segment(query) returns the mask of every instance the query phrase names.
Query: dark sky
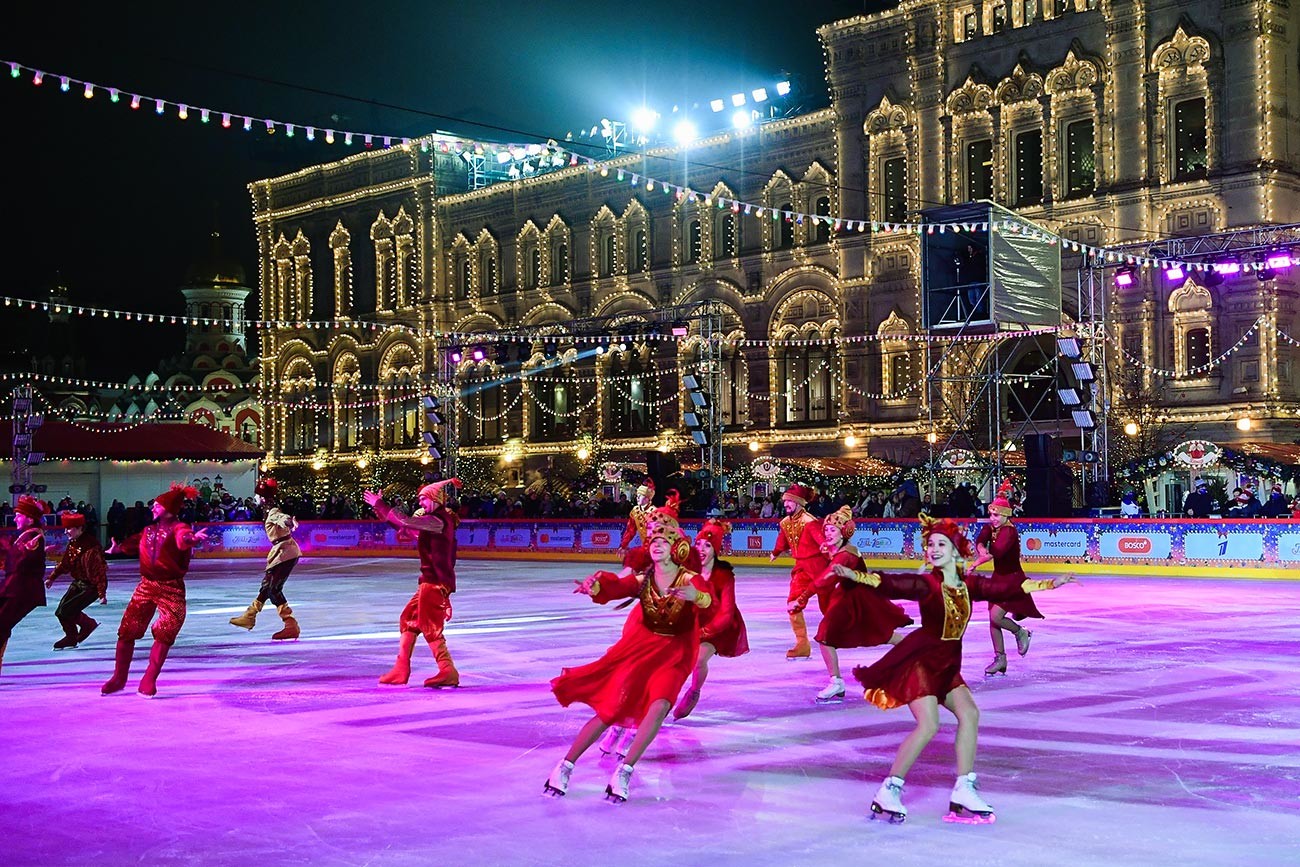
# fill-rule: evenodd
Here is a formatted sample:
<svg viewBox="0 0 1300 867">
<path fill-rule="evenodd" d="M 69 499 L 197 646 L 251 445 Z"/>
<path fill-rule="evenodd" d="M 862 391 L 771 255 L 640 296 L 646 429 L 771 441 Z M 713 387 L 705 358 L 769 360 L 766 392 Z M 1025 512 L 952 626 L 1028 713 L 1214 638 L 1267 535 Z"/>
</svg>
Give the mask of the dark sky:
<svg viewBox="0 0 1300 867">
<path fill-rule="evenodd" d="M 57 278 L 70 287 L 74 302 L 126 310 L 180 312 L 183 276 L 214 228 L 256 282 L 256 250 L 246 183 L 341 157 L 353 151 L 335 145 L 208 125 L 151 110 L 59 90 L 58 73 L 180 102 L 304 123 L 414 136 L 437 129 L 500 140 L 556 137 L 626 113 L 643 100 L 662 111 L 773 83 L 789 72 L 803 88 L 805 108 L 827 104 L 822 52 L 815 30 L 821 24 L 896 4 L 857 0 L 705 3 L 694 0 L 625 4 L 579 0 L 552 4 L 483 0 L 473 3 L 398 0 L 377 5 L 325 0 L 309 3 L 228 2 L 193 4 L 168 2 L 74 4 L 20 3 L 9 8 L 0 38 L 0 58 L 50 71 L 40 88 L 0 67 L 0 170 L 5 191 L 0 227 L 6 296 L 41 298 Z M 80 321 L 76 339 L 100 376 L 115 379 L 180 350 L 180 329 Z M 0 339 L 10 351 L 41 331 L 33 317 L 0 307 Z"/>
</svg>

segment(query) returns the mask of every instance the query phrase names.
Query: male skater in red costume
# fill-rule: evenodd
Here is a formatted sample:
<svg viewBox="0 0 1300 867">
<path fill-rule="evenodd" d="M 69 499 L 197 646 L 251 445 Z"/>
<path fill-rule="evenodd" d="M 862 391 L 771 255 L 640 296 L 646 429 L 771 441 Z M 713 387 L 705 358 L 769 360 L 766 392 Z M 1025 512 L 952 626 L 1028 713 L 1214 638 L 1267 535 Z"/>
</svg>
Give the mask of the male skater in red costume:
<svg viewBox="0 0 1300 867">
<path fill-rule="evenodd" d="M 810 588 L 816 594 L 819 610 L 824 612 L 829 600 L 831 588 L 814 588 L 814 582 L 829 568 L 829 560 L 821 551 L 823 533 L 819 519 L 807 512 L 805 507 L 816 497 L 810 488 L 796 483 L 791 485 L 783 494 L 783 504 L 787 515 L 779 522 L 780 529 L 774 549 L 769 557 L 772 561 L 788 550 L 796 561 L 792 570 L 787 603 L 797 602 Z M 788 615 L 796 640 L 795 645 L 786 652 L 787 659 L 809 658 L 811 651 L 802 605 L 797 605 Z"/>
<path fill-rule="evenodd" d="M 454 687 L 459 686 L 459 675 L 448 649 L 444 634 L 444 625 L 452 616 L 450 596 L 456 589 L 455 566 L 457 549 L 456 534 L 459 517 L 446 507 L 448 485 L 461 486 L 460 480 L 454 478 L 428 484 L 419 491 L 418 498 L 421 508 L 411 517 L 395 511 L 382 500 L 382 492 L 366 491 L 363 496 L 379 517 L 399 529 L 416 533 L 420 565 L 419 583 L 416 591 L 403 610 L 399 619 L 400 637 L 399 649 L 394 667 L 378 679 L 381 684 L 404 685 L 409 681 L 411 656 L 418 636 L 423 635 L 431 648 L 438 665 L 438 674 L 425 680 L 424 685 L 431 688 Z"/>
<path fill-rule="evenodd" d="M 4 574 L 0 584 L 0 664 L 13 628 L 33 610 L 46 604 L 45 590 L 42 580 L 44 575 L 45 551 L 42 522 L 46 509 L 44 502 L 23 494 L 15 505 L 14 516 L 18 533 L 17 538 L 0 540 L 0 554 L 3 558 Z"/>
<path fill-rule="evenodd" d="M 136 642 L 142 638 L 155 613 L 159 615 L 152 627 L 154 642 L 150 652 L 148 666 L 138 686 L 138 695 L 152 699 L 157 693 L 156 680 L 186 618 L 186 599 L 184 578 L 189 566 L 193 548 L 208 538 L 205 530 L 196 532 L 176 517 L 186 500 L 197 497 L 197 489 L 173 484 L 170 490 L 155 497 L 151 510 L 155 522 L 136 534 L 110 548 L 110 553 L 139 554 L 141 578 L 123 614 L 118 634 L 113 675 L 102 687 L 101 694 L 108 695 L 121 691 L 125 686 Z"/>
<path fill-rule="evenodd" d="M 71 574 L 71 582 L 55 613 L 66 635 L 54 643 L 53 648 L 59 650 L 79 646 L 97 627 L 99 623 L 84 613 L 85 608 L 97 599 L 102 603 L 106 603 L 107 569 L 102 547 L 94 534 L 85 532 L 85 515 L 73 512 L 63 512 L 60 517 L 61 523 L 68 533 L 69 541 L 60 562 L 45 581 L 46 587 L 51 587 L 57 578 L 64 574 Z"/>
</svg>

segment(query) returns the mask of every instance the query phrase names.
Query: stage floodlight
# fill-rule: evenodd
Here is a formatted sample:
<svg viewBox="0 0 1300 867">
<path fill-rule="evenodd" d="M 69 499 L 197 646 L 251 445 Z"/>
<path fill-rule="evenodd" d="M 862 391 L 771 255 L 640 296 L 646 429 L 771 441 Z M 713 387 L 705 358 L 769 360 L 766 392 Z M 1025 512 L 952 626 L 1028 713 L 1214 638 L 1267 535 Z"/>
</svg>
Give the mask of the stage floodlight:
<svg viewBox="0 0 1300 867">
<path fill-rule="evenodd" d="M 677 143 L 682 146 L 688 146 L 696 140 L 698 132 L 696 127 L 691 121 L 683 119 L 674 128 L 674 138 Z"/>
<path fill-rule="evenodd" d="M 758 88 L 752 91 L 751 95 L 754 101 L 758 103 L 765 102 L 768 98 L 768 94 L 766 88 Z"/>
<path fill-rule="evenodd" d="M 1067 359 L 1077 359 L 1081 357 L 1081 347 L 1078 338 L 1073 336 L 1061 336 L 1057 338 L 1057 344 L 1058 354 Z"/>
<path fill-rule="evenodd" d="M 741 110 L 734 113 L 732 120 L 733 127 L 738 130 L 744 130 L 752 126 L 753 119 L 751 113 L 746 110 Z"/>
<path fill-rule="evenodd" d="M 1084 409 L 1076 409 L 1071 412 L 1072 419 L 1076 427 L 1082 430 L 1088 430 L 1095 429 L 1097 424 L 1095 415 L 1090 410 Z"/>
<path fill-rule="evenodd" d="M 632 113 L 632 119 L 634 127 L 641 132 L 648 132 L 652 130 L 659 115 L 654 111 L 645 106 L 642 106 L 635 109 Z"/>
<path fill-rule="evenodd" d="M 746 95 L 743 93 L 736 93 L 731 96 L 731 102 L 733 107 L 739 107 L 745 105 L 746 101 Z"/>
<path fill-rule="evenodd" d="M 1084 404 L 1079 392 L 1074 388 L 1068 387 L 1056 388 L 1058 398 L 1063 407 L 1080 407 Z"/>
<path fill-rule="evenodd" d="M 1087 362 L 1077 361 L 1071 364 L 1071 369 L 1074 376 L 1077 381 L 1082 384 L 1086 384 L 1096 381 L 1096 377 L 1093 365 Z"/>
<path fill-rule="evenodd" d="M 463 360 L 464 357 L 463 350 L 460 346 L 452 346 L 448 353 L 448 360 L 453 364 L 460 364 Z"/>
<path fill-rule="evenodd" d="M 688 390 L 697 390 L 702 387 L 698 378 L 695 374 L 684 374 L 682 377 L 682 387 Z"/>
<path fill-rule="evenodd" d="M 725 107 L 725 101 L 721 99 L 712 99 L 709 104 L 712 111 L 716 113 L 722 111 Z"/>
<path fill-rule="evenodd" d="M 1270 252 L 1266 258 L 1266 266 L 1274 271 L 1280 271 L 1291 267 L 1292 262 L 1290 252 L 1283 250 Z"/>
<path fill-rule="evenodd" d="M 1213 263 L 1212 270 L 1216 273 L 1223 276 L 1232 276 L 1240 273 L 1241 269 L 1241 263 L 1235 260 L 1227 260 Z"/>
<path fill-rule="evenodd" d="M 776 92 L 778 96 L 787 96 L 791 91 L 791 84 L 788 80 L 777 83 L 776 88 Z"/>
<path fill-rule="evenodd" d="M 485 361 L 487 357 L 487 352 L 485 347 L 481 344 L 476 344 L 471 351 L 471 359 L 477 363 Z"/>
<path fill-rule="evenodd" d="M 1185 273 L 1181 264 L 1173 263 L 1166 267 L 1164 271 L 1165 278 L 1171 282 L 1181 281 L 1185 279 Z"/>
<path fill-rule="evenodd" d="M 1116 286 L 1122 288 L 1129 288 L 1136 284 L 1137 280 L 1137 274 L 1136 269 L 1130 266 L 1126 266 L 1118 269 L 1115 275 L 1114 280 Z"/>
</svg>

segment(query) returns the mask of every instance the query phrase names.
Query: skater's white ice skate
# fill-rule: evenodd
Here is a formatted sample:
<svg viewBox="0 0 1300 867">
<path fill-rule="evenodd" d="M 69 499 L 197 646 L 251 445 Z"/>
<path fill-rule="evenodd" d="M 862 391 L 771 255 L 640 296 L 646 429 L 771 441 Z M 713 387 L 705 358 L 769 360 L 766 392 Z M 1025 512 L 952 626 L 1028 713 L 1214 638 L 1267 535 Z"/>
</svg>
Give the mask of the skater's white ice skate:
<svg viewBox="0 0 1300 867">
<path fill-rule="evenodd" d="M 817 694 L 816 699 L 817 703 L 828 703 L 843 700 L 845 696 L 845 684 L 842 677 L 831 677 L 826 687 Z"/>
<path fill-rule="evenodd" d="M 901 801 L 901 793 L 904 783 L 904 779 L 894 776 L 889 776 L 883 781 L 876 794 L 871 805 L 872 819 L 884 819 L 892 823 L 901 823 L 905 821 L 908 811 Z"/>
<path fill-rule="evenodd" d="M 1005 676 L 1007 668 L 1007 658 L 1005 653 L 999 653 L 995 652 L 993 661 L 986 668 L 984 672 L 984 677 Z"/>
<path fill-rule="evenodd" d="M 623 803 L 627 801 L 629 794 L 630 781 L 634 768 L 631 764 L 620 763 L 611 778 L 606 790 L 606 799 L 612 803 Z"/>
<path fill-rule="evenodd" d="M 544 784 L 544 794 L 554 797 L 562 797 L 566 795 L 570 780 L 571 774 L 574 768 L 574 763 L 566 760 L 561 759 L 554 768 Z"/>
<path fill-rule="evenodd" d="M 1018 654 L 1023 657 L 1029 652 L 1032 637 L 1032 633 L 1028 628 L 1021 627 L 1020 631 L 1016 636 L 1016 641 Z"/>
<path fill-rule="evenodd" d="M 992 806 L 983 800 L 977 790 L 977 775 L 973 772 L 958 777 L 950 797 L 950 811 L 943 819 L 948 822 L 971 824 L 992 824 L 996 819 Z"/>
<path fill-rule="evenodd" d="M 598 744 L 598 748 L 603 755 L 608 755 L 613 752 L 624 729 L 618 726 L 610 726 L 606 730 Z"/>
<path fill-rule="evenodd" d="M 621 760 L 627 756 L 637 731 L 634 727 L 620 728 L 620 736 L 613 750 L 616 757 Z"/>
</svg>

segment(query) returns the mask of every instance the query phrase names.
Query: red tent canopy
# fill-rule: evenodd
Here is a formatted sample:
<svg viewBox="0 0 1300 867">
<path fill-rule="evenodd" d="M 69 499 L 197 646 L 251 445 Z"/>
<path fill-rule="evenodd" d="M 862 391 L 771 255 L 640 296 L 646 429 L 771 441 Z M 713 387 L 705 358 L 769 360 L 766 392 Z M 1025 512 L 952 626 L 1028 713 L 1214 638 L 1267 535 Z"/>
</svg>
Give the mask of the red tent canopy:
<svg viewBox="0 0 1300 867">
<path fill-rule="evenodd" d="M 204 460 L 213 461 L 258 460 L 266 454 L 262 448 L 211 428 L 187 423 L 155 424 L 74 423 L 47 421 L 33 432 L 31 451 L 44 453 L 48 460 L 71 459 L 143 460 Z M 0 459 L 10 459 L 12 451 L 12 421 L 0 422 Z"/>
</svg>

